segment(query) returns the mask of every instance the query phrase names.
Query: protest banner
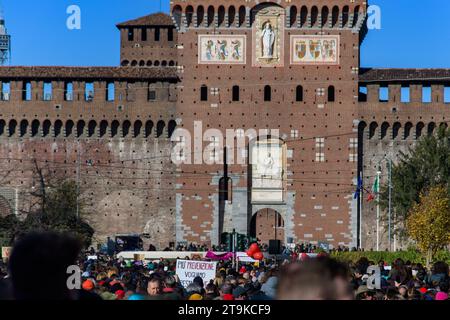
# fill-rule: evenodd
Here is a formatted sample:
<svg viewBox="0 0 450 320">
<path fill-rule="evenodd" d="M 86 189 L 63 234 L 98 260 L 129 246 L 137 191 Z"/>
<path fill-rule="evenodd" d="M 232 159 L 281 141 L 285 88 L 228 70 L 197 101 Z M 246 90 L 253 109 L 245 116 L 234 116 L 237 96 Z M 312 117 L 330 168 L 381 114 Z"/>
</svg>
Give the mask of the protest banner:
<svg viewBox="0 0 450 320">
<path fill-rule="evenodd" d="M 198 276 L 202 278 L 205 285 L 209 283 L 209 281 L 214 279 L 216 275 L 217 262 L 196 261 L 190 260 L 177 260 L 176 267 L 176 273 L 180 280 L 180 282 L 185 288 Z"/>
</svg>

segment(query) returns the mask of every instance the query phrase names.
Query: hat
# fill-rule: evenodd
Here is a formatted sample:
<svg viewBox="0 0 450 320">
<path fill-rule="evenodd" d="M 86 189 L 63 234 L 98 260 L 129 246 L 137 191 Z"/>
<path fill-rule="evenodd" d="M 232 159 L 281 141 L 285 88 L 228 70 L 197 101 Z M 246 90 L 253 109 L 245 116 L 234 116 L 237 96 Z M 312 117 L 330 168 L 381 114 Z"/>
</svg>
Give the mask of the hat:
<svg viewBox="0 0 450 320">
<path fill-rule="evenodd" d="M 365 293 L 371 291 L 366 285 L 362 285 L 360 286 L 359 286 L 356 292 L 356 296 L 361 295 L 359 294 Z"/>
<path fill-rule="evenodd" d="M 240 274 L 242 274 L 246 272 L 246 268 L 243 266 L 242 266 L 239 271 Z"/>
<path fill-rule="evenodd" d="M 95 286 L 93 282 L 93 281 L 88 279 L 83 282 L 82 287 L 85 291 L 89 291 L 93 290 Z"/>
<path fill-rule="evenodd" d="M 203 300 L 203 298 L 200 294 L 194 293 L 196 294 L 192 294 L 189 298 L 188 300 Z"/>
<path fill-rule="evenodd" d="M 423 294 L 427 293 L 427 289 L 425 287 L 421 287 L 419 290 L 419 292 Z"/>
<path fill-rule="evenodd" d="M 439 301 L 443 301 L 448 300 L 448 294 L 444 292 L 438 292 L 435 297 L 435 300 Z"/>
<path fill-rule="evenodd" d="M 241 286 L 237 286 L 233 291 L 232 293 L 235 298 L 239 298 L 242 295 L 248 292 L 246 291 L 249 291 L 249 287 L 245 288 Z"/>
<path fill-rule="evenodd" d="M 115 293 L 115 294 L 118 300 L 119 299 L 123 299 L 125 295 L 125 291 L 123 290 L 117 290 Z"/>
</svg>

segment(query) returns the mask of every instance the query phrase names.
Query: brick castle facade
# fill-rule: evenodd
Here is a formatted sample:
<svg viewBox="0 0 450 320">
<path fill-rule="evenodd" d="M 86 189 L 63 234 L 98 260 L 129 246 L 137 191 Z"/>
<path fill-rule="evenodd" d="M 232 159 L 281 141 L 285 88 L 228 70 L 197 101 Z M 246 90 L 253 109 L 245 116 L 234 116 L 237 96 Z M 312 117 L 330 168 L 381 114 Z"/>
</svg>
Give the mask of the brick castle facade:
<svg viewBox="0 0 450 320">
<path fill-rule="evenodd" d="M 367 3 L 361 0 L 317 0 L 308 4 L 298 0 L 259 1 L 227 0 L 221 4 L 208 0 L 172 0 L 170 15 L 159 13 L 118 24 L 121 42 L 121 67 L 0 67 L 0 163 L 3 180 L 0 186 L 0 211 L 2 215 L 27 213 L 33 205 L 31 194 L 39 185 L 35 172 L 38 167 L 49 176 L 68 177 L 79 181 L 86 217 L 95 228 L 98 242 L 115 233 L 137 233 L 146 235 L 146 241 L 164 247 L 173 242 L 219 243 L 221 234 L 232 231 L 255 236 L 266 242 L 270 239 L 282 239 L 284 243 L 304 241 L 375 248 L 375 205 L 353 197 L 358 174 L 363 175 L 365 187 L 369 188 L 381 164 L 385 183 L 386 156 L 395 159 L 418 139 L 448 121 L 450 70 L 390 69 L 360 69 L 360 47 L 366 35 Z M 385 248 L 387 242 L 386 224 L 383 220 L 381 240 Z M 181 147 L 177 156 L 181 164 L 174 163 L 172 152 L 175 146 Z M 236 136 L 223 142 L 228 130 L 232 130 Z M 202 138 L 201 146 L 193 140 L 197 132 Z M 244 149 L 233 147 L 244 140 Z M 191 133 L 191 137 L 180 136 L 179 132 Z"/>
</svg>

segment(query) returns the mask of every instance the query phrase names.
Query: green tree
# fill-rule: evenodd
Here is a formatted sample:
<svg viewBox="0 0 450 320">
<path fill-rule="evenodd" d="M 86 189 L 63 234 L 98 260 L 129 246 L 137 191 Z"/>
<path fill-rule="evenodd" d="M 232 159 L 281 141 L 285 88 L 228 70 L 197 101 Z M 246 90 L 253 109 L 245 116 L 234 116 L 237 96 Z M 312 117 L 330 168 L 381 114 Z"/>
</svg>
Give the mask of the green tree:
<svg viewBox="0 0 450 320">
<path fill-rule="evenodd" d="M 421 192 L 436 186 L 444 186 L 450 195 L 450 130 L 441 126 L 434 135 L 428 135 L 423 137 L 406 153 L 402 153 L 397 164 L 392 167 L 392 184 L 393 188 L 392 197 L 392 207 L 396 214 L 397 223 L 404 224 L 412 207 L 419 201 Z M 381 206 L 386 209 L 388 205 L 388 186 L 385 185 L 381 188 L 380 201 Z M 400 236 L 406 235 L 401 231 L 405 231 L 400 229 L 401 233 Z"/>
<path fill-rule="evenodd" d="M 42 200 L 40 208 L 33 212 L 28 213 L 24 221 L 20 221 L 16 216 L 10 216 L 0 219 L 0 237 L 5 239 L 11 244 L 15 238 L 22 234 L 34 231 L 53 231 L 72 234 L 76 236 L 81 240 L 85 247 L 88 247 L 91 243 L 94 232 L 93 228 L 85 221 L 81 218 L 83 215 L 83 203 L 78 203 L 78 216 L 77 213 L 77 187 L 75 181 L 66 180 L 56 184 L 55 187 L 50 187 L 42 186 L 41 190 L 47 190 L 38 195 Z"/>
<path fill-rule="evenodd" d="M 429 265 L 438 251 L 447 246 L 450 242 L 450 198 L 446 187 L 438 186 L 430 189 L 429 192 L 421 194 L 419 202 L 414 205 L 411 210 L 406 222 L 408 234 L 412 239 L 416 241 L 418 247 L 426 257 L 427 266 Z"/>
</svg>

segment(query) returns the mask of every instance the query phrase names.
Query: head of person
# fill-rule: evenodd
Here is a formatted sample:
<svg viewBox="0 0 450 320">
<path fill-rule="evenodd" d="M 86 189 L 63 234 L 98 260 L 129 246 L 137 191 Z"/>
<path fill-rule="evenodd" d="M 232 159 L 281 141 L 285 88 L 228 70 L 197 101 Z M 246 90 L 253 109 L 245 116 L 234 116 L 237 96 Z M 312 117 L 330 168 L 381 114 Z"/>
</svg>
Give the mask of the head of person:
<svg viewBox="0 0 450 320">
<path fill-rule="evenodd" d="M 161 292 L 161 280 L 157 278 L 153 278 L 148 281 L 147 290 L 148 295 L 152 296 L 156 296 L 160 294 Z"/>
<path fill-rule="evenodd" d="M 192 282 L 186 287 L 186 291 L 189 296 L 195 294 L 200 294 L 201 296 L 203 288 L 197 283 L 196 282 Z"/>
<path fill-rule="evenodd" d="M 176 288 L 177 284 L 177 281 L 175 277 L 171 275 L 167 275 L 164 280 L 164 284 L 165 288 L 172 288 L 170 289 Z"/>
<path fill-rule="evenodd" d="M 9 267 L 12 283 L 12 287 L 14 298 L 20 300 L 37 300 L 48 299 L 50 300 L 73 299 L 74 297 L 67 285 L 68 277 L 71 275 L 67 273 L 69 266 L 75 266 L 77 258 L 81 250 L 81 246 L 80 242 L 71 236 L 57 233 L 48 233 L 34 232 L 21 237 L 14 246 L 9 261 Z M 39 285 L 29 277 L 31 269 L 35 275 L 45 278 L 45 286 Z"/>
<path fill-rule="evenodd" d="M 348 285 L 348 279 L 345 277 L 348 273 L 345 266 L 334 260 L 326 257 L 310 259 L 288 265 L 281 270 L 278 285 L 278 291 L 277 296 L 279 300 L 338 300 L 351 299 L 353 296 Z"/>
</svg>

